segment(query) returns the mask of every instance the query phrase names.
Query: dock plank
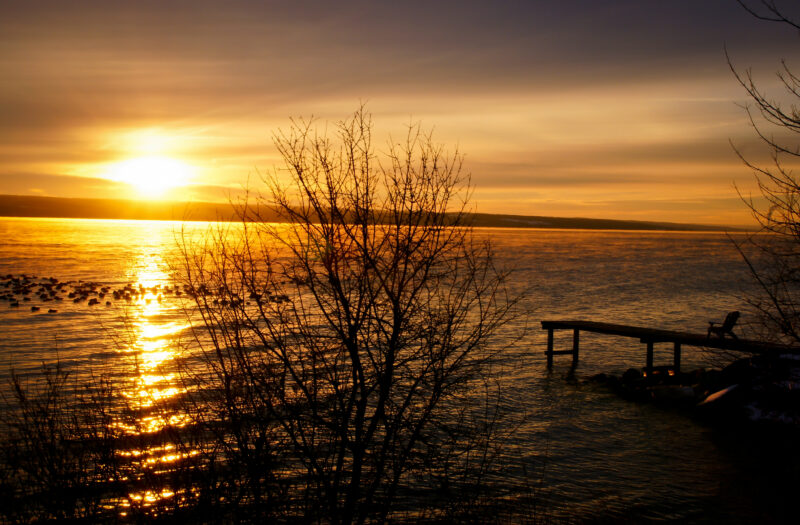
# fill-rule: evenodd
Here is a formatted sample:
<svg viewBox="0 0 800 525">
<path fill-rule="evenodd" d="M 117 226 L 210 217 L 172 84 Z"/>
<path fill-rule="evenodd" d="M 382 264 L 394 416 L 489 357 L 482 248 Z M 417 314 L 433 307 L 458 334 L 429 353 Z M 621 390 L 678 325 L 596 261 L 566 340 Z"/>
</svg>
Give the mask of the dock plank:
<svg viewBox="0 0 800 525">
<path fill-rule="evenodd" d="M 669 342 L 682 345 L 751 353 L 777 352 L 800 353 L 800 348 L 787 345 L 783 345 L 751 340 L 713 337 L 708 338 L 706 334 L 700 334 L 602 322 L 574 320 L 546 320 L 541 322 L 542 328 L 546 330 L 578 330 L 640 339 L 644 343 L 651 343 Z"/>
</svg>

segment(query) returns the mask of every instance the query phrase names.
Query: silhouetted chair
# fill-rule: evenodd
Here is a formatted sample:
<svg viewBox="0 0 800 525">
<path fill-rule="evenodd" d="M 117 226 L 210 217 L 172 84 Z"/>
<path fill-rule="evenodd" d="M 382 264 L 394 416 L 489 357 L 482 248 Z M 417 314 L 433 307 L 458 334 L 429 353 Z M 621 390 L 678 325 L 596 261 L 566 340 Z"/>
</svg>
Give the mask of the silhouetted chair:
<svg viewBox="0 0 800 525">
<path fill-rule="evenodd" d="M 740 315 L 740 311 L 733 311 L 728 313 L 725 319 L 721 325 L 715 326 L 717 323 L 710 321 L 707 336 L 709 339 L 713 333 L 714 334 L 723 339 L 727 333 L 728 334 L 735 339 L 739 339 L 732 331 Z"/>
</svg>

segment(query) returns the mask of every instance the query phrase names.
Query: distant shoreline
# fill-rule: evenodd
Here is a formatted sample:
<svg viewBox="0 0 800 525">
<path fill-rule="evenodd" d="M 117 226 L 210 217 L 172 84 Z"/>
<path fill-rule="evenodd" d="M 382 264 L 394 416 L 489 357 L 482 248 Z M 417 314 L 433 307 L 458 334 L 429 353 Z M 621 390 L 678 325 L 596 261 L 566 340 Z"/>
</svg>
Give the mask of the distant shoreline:
<svg viewBox="0 0 800 525">
<path fill-rule="evenodd" d="M 67 198 L 13 195 L 0 195 L 0 217 L 94 219 L 237 222 L 241 220 L 232 205 L 225 203 L 197 202 L 156 202 L 114 199 Z M 743 232 L 746 228 L 665 222 L 535 216 L 476 213 L 471 215 L 474 227 L 608 230 L 714 232 Z M 273 212 L 262 208 L 258 211 L 264 219 L 280 221 L 280 217 Z"/>
</svg>

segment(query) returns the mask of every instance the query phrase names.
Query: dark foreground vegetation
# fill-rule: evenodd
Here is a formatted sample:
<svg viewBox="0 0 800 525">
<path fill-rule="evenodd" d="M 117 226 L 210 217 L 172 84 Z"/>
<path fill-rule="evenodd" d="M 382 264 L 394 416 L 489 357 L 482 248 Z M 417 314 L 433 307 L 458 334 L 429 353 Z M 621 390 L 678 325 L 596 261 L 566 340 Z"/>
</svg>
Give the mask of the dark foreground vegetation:
<svg viewBox="0 0 800 525">
<path fill-rule="evenodd" d="M 132 405 L 108 379 L 79 380 L 56 365 L 42 368 L 41 381 L 25 384 L 15 377 L 14 408 L 4 407 L 2 448 L 0 452 L 0 523 L 28 523 L 55 520 L 88 523 L 120 523 L 160 521 L 202 523 L 239 522 L 344 522 L 384 520 L 416 522 L 543 522 L 533 484 L 516 485 L 502 481 L 503 463 L 497 456 L 501 441 L 492 426 L 501 427 L 496 413 L 469 418 L 472 425 L 480 418 L 480 428 L 470 427 L 466 417 L 429 433 L 436 436 L 435 450 L 426 442 L 404 472 L 409 478 L 396 484 L 396 499 L 388 501 L 380 485 L 374 492 L 382 497 L 365 504 L 366 496 L 356 499 L 361 516 L 341 516 L 341 506 L 345 504 L 350 485 L 341 490 L 344 494 L 334 499 L 326 492 L 351 474 L 352 465 L 323 464 L 327 471 L 309 471 L 308 463 L 323 461 L 332 451 L 324 448 L 308 458 L 274 435 L 280 432 L 273 418 L 243 403 L 235 408 L 210 404 L 224 399 L 223 385 L 206 385 L 206 391 L 185 397 L 176 404 L 190 416 L 192 423 L 167 425 L 154 432 L 148 429 L 147 420 L 174 413 L 176 403 L 144 408 Z M 369 477 L 361 487 L 369 487 Z"/>
</svg>

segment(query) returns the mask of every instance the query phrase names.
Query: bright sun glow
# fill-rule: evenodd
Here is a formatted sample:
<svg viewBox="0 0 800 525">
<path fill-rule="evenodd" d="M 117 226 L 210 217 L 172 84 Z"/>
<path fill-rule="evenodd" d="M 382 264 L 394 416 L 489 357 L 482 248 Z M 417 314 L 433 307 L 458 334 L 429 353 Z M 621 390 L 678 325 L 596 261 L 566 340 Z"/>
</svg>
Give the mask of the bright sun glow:
<svg viewBox="0 0 800 525">
<path fill-rule="evenodd" d="M 175 159 L 159 156 L 150 156 L 131 159 L 119 163 L 112 166 L 107 175 L 109 179 L 129 184 L 134 187 L 141 196 L 151 198 L 157 198 L 163 196 L 168 190 L 187 185 L 191 180 L 194 170 L 187 164 Z"/>
</svg>

